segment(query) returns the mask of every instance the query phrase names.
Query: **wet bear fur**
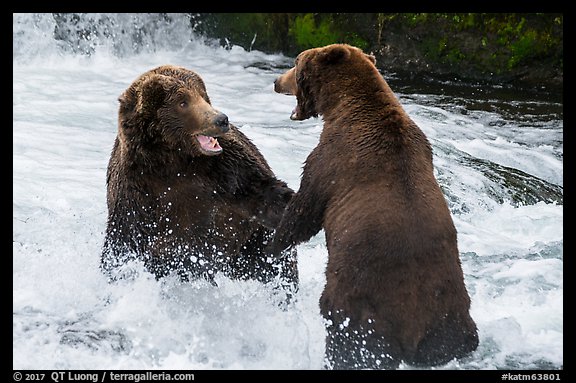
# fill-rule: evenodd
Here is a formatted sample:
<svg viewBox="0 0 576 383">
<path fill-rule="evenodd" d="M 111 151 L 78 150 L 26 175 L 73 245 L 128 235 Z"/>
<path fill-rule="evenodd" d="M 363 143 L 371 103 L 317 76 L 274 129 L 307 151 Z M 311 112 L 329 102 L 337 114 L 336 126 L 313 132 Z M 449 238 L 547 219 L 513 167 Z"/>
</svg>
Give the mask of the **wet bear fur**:
<svg viewBox="0 0 576 383">
<path fill-rule="evenodd" d="M 304 51 L 297 56 L 294 67 L 275 80 L 276 92 L 297 96 L 297 105 L 291 116 L 294 121 L 322 115 L 323 127 L 318 144 L 306 158 L 299 189 L 289 203 L 269 250 L 278 257 L 282 249 L 292 248 L 324 229 L 328 254 L 325 286 L 320 299 L 320 310 L 327 323 L 326 368 L 341 369 L 395 369 L 401 363 L 422 367 L 440 365 L 469 354 L 478 347 L 477 327 L 469 312 L 470 300 L 465 284 L 457 244 L 457 234 L 447 203 L 434 175 L 432 147 L 423 132 L 408 115 L 376 67 L 374 57 L 350 45 L 335 44 Z"/>
<path fill-rule="evenodd" d="M 297 288 L 298 276 L 295 252 L 291 252 L 284 261 L 272 261 L 263 251 L 294 192 L 286 183 L 275 176 L 264 157 L 249 138 L 228 121 L 228 117 L 212 107 L 202 78 L 196 73 L 183 67 L 164 65 L 143 73 L 119 97 L 118 131 L 107 169 L 107 197 L 108 215 L 101 266 L 113 279 L 119 277 L 117 272 L 128 260 L 139 259 L 158 279 L 175 272 L 185 281 L 201 277 L 213 281 L 218 272 L 235 279 L 254 279 L 264 282 L 278 281 L 292 291 Z"/>
</svg>

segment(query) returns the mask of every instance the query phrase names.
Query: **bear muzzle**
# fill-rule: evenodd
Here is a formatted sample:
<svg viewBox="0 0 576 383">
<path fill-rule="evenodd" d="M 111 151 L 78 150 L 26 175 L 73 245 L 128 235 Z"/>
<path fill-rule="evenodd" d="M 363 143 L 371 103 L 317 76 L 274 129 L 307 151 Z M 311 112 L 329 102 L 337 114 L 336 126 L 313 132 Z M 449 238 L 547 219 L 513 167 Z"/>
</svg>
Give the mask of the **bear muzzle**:
<svg viewBox="0 0 576 383">
<path fill-rule="evenodd" d="M 280 76 L 274 80 L 274 92 L 287 95 L 292 95 L 292 96 L 296 94 L 296 84 L 294 79 L 287 72 L 287 74 Z"/>
<path fill-rule="evenodd" d="M 228 116 L 222 113 L 218 113 L 211 119 L 211 126 L 200 134 L 196 135 L 196 139 L 199 143 L 201 152 L 205 155 L 215 155 L 220 154 L 223 150 L 216 137 L 218 137 L 226 133 L 230 130 Z"/>
</svg>

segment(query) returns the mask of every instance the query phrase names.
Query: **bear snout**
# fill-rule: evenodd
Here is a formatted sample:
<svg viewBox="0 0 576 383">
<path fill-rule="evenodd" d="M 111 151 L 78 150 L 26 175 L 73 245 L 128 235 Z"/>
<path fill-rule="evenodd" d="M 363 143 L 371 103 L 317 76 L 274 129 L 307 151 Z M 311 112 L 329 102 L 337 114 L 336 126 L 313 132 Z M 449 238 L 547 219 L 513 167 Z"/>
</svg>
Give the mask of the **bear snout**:
<svg viewBox="0 0 576 383">
<path fill-rule="evenodd" d="M 274 91 L 277 93 L 289 95 L 292 95 L 290 91 L 288 90 L 284 84 L 284 80 L 283 80 L 282 76 L 279 76 L 274 82 Z"/>
<path fill-rule="evenodd" d="M 282 91 L 280 81 L 280 77 L 279 77 L 275 79 L 274 84 L 274 91 L 278 93 L 282 93 Z"/>
<path fill-rule="evenodd" d="M 295 68 L 292 68 L 285 73 L 276 78 L 274 82 L 274 92 L 289 95 L 296 95 L 296 91 L 297 87 L 295 73 Z"/>
<path fill-rule="evenodd" d="M 229 131 L 229 123 L 228 116 L 223 113 L 219 113 L 214 117 L 213 122 L 214 126 L 216 126 L 221 132 L 223 134 Z"/>
</svg>

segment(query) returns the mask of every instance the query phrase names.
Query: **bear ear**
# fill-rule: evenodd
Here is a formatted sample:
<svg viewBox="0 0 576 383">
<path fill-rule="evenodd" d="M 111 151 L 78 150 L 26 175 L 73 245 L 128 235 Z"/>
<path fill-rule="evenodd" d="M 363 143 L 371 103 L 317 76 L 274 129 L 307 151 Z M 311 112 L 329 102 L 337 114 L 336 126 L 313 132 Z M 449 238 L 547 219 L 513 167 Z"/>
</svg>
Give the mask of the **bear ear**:
<svg viewBox="0 0 576 383">
<path fill-rule="evenodd" d="M 122 123 L 131 119 L 132 119 L 137 111 L 138 95 L 134 84 L 133 84 L 128 88 L 120 95 L 118 99 L 119 103 L 119 118 Z"/>
<path fill-rule="evenodd" d="M 350 51 L 346 46 L 338 44 L 330 45 L 318 53 L 320 62 L 329 64 L 333 64 L 343 60 L 350 55 Z"/>
<path fill-rule="evenodd" d="M 155 113 L 162 105 L 166 97 L 166 86 L 170 79 L 169 77 L 157 74 L 154 74 L 142 81 L 138 94 L 138 98 L 136 106 L 136 112 L 141 114 L 148 115 L 151 113 Z"/>
</svg>

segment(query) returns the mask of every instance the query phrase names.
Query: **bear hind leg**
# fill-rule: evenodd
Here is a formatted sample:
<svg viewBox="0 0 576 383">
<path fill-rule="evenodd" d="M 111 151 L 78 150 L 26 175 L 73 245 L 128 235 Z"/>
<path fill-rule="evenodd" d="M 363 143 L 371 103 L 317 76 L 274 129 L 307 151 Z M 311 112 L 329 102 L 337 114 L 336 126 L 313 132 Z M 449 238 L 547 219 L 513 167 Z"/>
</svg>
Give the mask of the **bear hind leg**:
<svg viewBox="0 0 576 383">
<path fill-rule="evenodd" d="M 452 360 L 461 358 L 476 350 L 479 342 L 476 325 L 470 317 L 468 317 L 460 320 L 452 318 L 444 320 L 435 328 L 427 333 L 425 337 L 419 342 L 418 347 L 413 359 L 407 363 L 417 366 L 433 366 L 445 364 Z"/>
</svg>

